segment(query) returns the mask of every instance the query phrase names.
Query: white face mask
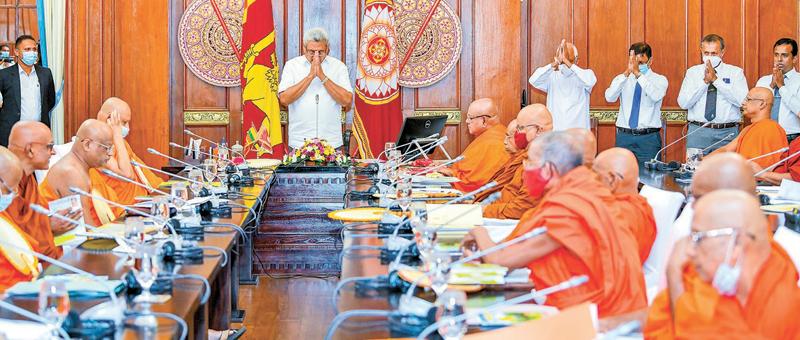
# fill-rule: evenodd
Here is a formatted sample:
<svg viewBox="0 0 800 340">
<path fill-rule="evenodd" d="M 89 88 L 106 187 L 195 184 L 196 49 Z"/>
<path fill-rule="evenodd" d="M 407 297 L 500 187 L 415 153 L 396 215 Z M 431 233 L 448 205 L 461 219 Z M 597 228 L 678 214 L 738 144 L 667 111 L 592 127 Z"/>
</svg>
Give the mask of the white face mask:
<svg viewBox="0 0 800 340">
<path fill-rule="evenodd" d="M 723 262 L 721 263 L 716 271 L 712 280 L 712 285 L 718 292 L 721 296 L 735 296 L 738 288 L 738 282 L 741 275 L 741 256 L 732 267 L 729 263 L 736 242 L 737 234 L 734 234 L 731 239 Z"/>
<path fill-rule="evenodd" d="M 702 60 L 704 64 L 708 62 L 709 60 L 711 63 L 712 67 L 717 67 L 722 61 L 721 57 L 717 56 L 705 56 L 705 54 L 702 58 Z"/>
</svg>

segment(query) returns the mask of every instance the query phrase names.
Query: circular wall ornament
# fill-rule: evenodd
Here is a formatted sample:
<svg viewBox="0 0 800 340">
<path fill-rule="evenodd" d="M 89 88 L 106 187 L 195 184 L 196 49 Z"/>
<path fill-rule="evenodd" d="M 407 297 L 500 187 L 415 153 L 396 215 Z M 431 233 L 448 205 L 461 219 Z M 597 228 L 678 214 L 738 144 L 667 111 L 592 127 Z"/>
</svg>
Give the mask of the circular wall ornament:
<svg viewBox="0 0 800 340">
<path fill-rule="evenodd" d="M 455 66 L 459 60 L 462 46 L 462 31 L 459 17 L 446 1 L 441 1 L 403 69 L 399 76 L 399 82 L 402 86 L 415 88 L 429 86 L 444 78 Z M 423 24 L 435 0 L 400 0 L 395 2 L 395 17 L 397 38 L 397 55 L 401 63 L 407 51 Z"/>
<path fill-rule="evenodd" d="M 180 53 L 187 68 L 200 79 L 215 86 L 230 87 L 240 86 L 240 70 L 238 60 L 215 13 L 210 0 L 194 0 L 185 10 L 181 18 L 178 29 L 178 44 Z M 215 0 L 237 47 L 240 44 L 244 4 L 244 0 Z"/>
</svg>

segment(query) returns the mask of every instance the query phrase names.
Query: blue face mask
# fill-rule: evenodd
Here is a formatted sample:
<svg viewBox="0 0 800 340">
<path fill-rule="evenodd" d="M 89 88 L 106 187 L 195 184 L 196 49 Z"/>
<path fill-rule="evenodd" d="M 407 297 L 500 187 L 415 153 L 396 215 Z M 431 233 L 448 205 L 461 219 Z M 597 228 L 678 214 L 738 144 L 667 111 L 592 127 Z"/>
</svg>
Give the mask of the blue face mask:
<svg viewBox="0 0 800 340">
<path fill-rule="evenodd" d="M 10 57 L 10 52 L 6 51 L 0 51 L 0 59 L 6 60 L 7 59 Z"/>
<path fill-rule="evenodd" d="M 717 290 L 720 295 L 730 297 L 736 294 L 738 286 L 738 282 L 741 274 L 741 263 L 739 260 L 733 267 L 729 264 L 732 251 L 735 244 L 736 237 L 734 234 L 724 260 L 719 266 L 715 273 L 712 282 L 713 287 Z"/>
<path fill-rule="evenodd" d="M 121 129 L 121 134 L 123 138 L 126 138 L 128 135 L 130 131 L 129 127 L 125 126 L 124 125 Z"/>
<path fill-rule="evenodd" d="M 13 191 L 12 193 L 6 194 L 0 194 L 0 212 L 4 211 L 11 205 L 13 201 L 16 197 L 16 195 Z"/>
<path fill-rule="evenodd" d="M 38 59 L 38 53 L 35 51 L 24 51 L 22 57 L 22 62 L 27 65 L 30 66 L 34 65 Z"/>
<path fill-rule="evenodd" d="M 638 65 L 640 73 L 645 74 L 649 71 L 649 65 L 645 64 L 640 64 Z"/>
</svg>

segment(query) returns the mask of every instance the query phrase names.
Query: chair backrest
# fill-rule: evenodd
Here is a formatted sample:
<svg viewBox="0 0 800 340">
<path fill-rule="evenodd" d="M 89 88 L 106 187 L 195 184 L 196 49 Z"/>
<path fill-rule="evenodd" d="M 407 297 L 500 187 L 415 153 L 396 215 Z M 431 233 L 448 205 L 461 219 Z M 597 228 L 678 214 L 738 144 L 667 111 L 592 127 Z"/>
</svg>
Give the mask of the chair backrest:
<svg viewBox="0 0 800 340">
<path fill-rule="evenodd" d="M 649 302 L 661 288 L 661 274 L 664 272 L 666 264 L 672 248 L 671 232 L 676 218 L 686 198 L 678 192 L 667 191 L 644 185 L 640 191 L 640 195 L 646 198 L 653 210 L 657 229 L 656 238 L 650 252 L 650 254 L 644 265 L 645 280 L 648 288 L 648 298 Z"/>
<path fill-rule="evenodd" d="M 52 168 L 54 164 L 55 164 L 65 156 L 71 149 L 74 142 L 70 140 L 70 142 L 64 144 L 56 145 L 54 147 L 55 155 L 50 158 L 49 167 Z M 39 183 L 42 183 L 45 178 L 47 174 L 48 170 L 36 170 L 35 175 Z"/>
</svg>

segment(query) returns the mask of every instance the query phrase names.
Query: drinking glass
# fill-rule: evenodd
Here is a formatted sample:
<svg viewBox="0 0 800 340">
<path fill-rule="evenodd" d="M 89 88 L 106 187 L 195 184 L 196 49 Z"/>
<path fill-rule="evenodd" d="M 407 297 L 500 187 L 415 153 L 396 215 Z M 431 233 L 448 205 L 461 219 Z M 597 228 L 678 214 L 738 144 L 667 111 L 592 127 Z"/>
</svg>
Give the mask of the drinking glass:
<svg viewBox="0 0 800 340">
<path fill-rule="evenodd" d="M 441 251 L 433 251 L 428 264 L 429 266 L 428 273 L 431 283 L 431 287 L 437 296 L 440 296 L 447 289 L 450 272 L 451 255 L 447 252 Z"/>
<path fill-rule="evenodd" d="M 410 180 L 404 179 L 397 182 L 396 191 L 396 197 L 398 204 L 403 212 L 403 213 L 407 212 L 412 202 L 412 186 Z"/>
<path fill-rule="evenodd" d="M 172 201 L 173 205 L 180 211 L 186 203 L 189 198 L 189 192 L 187 187 L 187 183 L 183 182 L 176 182 L 172 184 L 170 194 L 171 192 Z"/>
<path fill-rule="evenodd" d="M 438 329 L 439 335 L 446 340 L 452 340 L 461 339 L 467 330 L 466 320 L 456 321 L 455 318 L 463 314 L 467 299 L 466 295 L 463 291 L 451 290 L 446 290 L 443 294 L 439 295 L 435 303 L 436 313 L 436 320 L 441 323 Z"/>
<path fill-rule="evenodd" d="M 202 170 L 194 168 L 194 169 L 190 170 L 188 174 L 188 178 L 192 181 L 190 185 L 190 188 L 196 198 L 200 195 L 200 192 L 203 188 L 204 178 Z"/>
<path fill-rule="evenodd" d="M 215 181 L 217 177 L 218 169 L 217 162 L 213 159 L 209 158 L 204 161 L 202 167 L 206 182 L 211 183 Z"/>
<path fill-rule="evenodd" d="M 46 320 L 53 330 L 53 334 L 56 338 L 60 338 L 56 330 L 59 329 L 69 313 L 70 307 L 70 300 L 65 280 L 54 276 L 46 276 L 42 281 L 40 288 L 38 299 L 38 313 L 42 318 Z"/>
<path fill-rule="evenodd" d="M 133 269 L 134 275 L 136 279 L 142 287 L 142 294 L 135 300 L 145 303 L 145 306 L 153 301 L 153 296 L 150 291 L 151 286 L 154 284 L 157 278 L 159 270 L 160 260 L 158 256 L 158 247 L 155 245 L 142 245 L 139 250 L 141 256 L 137 259 Z"/>
<path fill-rule="evenodd" d="M 384 153 L 388 160 L 389 152 L 390 152 L 396 148 L 396 143 L 392 142 L 386 142 L 385 144 Z"/>
</svg>

